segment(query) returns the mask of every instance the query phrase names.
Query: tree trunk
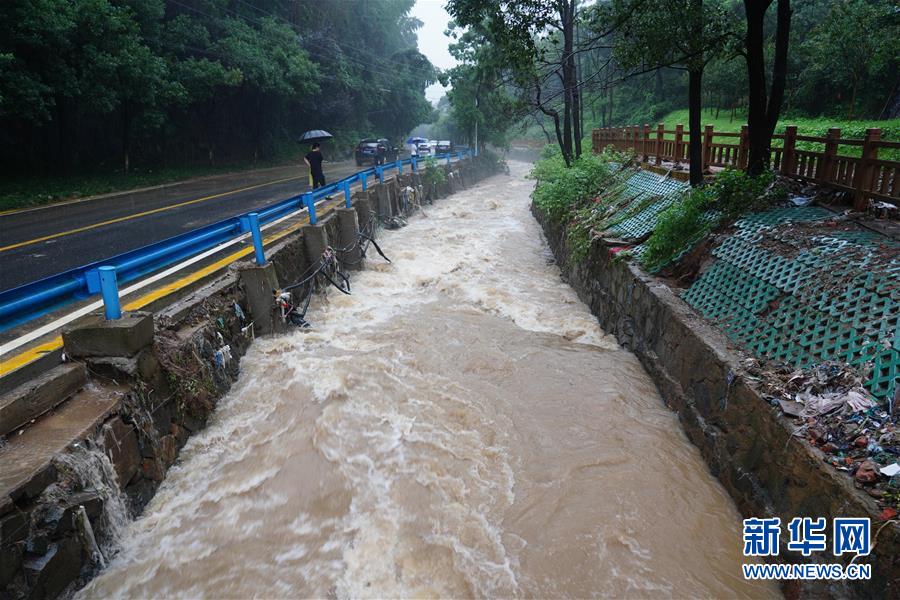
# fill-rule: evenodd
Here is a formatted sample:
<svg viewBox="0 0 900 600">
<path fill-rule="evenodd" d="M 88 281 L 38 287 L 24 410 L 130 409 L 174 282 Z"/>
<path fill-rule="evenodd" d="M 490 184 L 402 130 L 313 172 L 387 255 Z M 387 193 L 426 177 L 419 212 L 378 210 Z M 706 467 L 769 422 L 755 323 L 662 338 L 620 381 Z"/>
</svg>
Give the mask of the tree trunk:
<svg viewBox="0 0 900 600">
<path fill-rule="evenodd" d="M 701 42 L 703 34 L 703 9 L 702 0 L 692 0 L 689 5 L 693 43 L 691 47 L 693 56 L 688 63 L 689 84 L 688 91 L 689 121 L 689 156 L 690 182 L 691 186 L 697 186 L 703 184 L 702 143 L 702 77 L 704 66 L 702 47 L 696 47 Z"/>
<path fill-rule="evenodd" d="M 562 74 L 564 93 L 563 136 L 563 153 L 568 156 L 567 165 L 573 156 L 572 133 L 573 110 L 574 78 L 575 74 L 573 67 L 574 63 L 572 54 L 573 50 L 574 25 L 573 20 L 574 0 L 564 0 L 560 5 L 560 13 L 563 37 Z"/>
<path fill-rule="evenodd" d="M 854 116 L 858 84 L 858 78 L 854 78 L 852 85 L 850 102 L 848 114 L 848 120 L 853 120 Z"/>
<path fill-rule="evenodd" d="M 551 117 L 554 122 L 555 132 L 560 149 L 567 167 L 571 167 L 571 156 L 564 151 L 564 146 L 563 133 L 561 129 L 558 111 L 544 107 L 541 100 L 541 90 L 540 83 L 535 76 L 534 81 L 536 99 L 535 103 L 538 109 L 544 114 Z"/>
<path fill-rule="evenodd" d="M 607 127 L 612 127 L 613 121 L 613 116 L 614 96 L 613 89 L 614 88 L 610 87 L 609 92 L 609 98 L 607 123 Z"/>
<path fill-rule="evenodd" d="M 697 186 L 703 183 L 702 144 L 702 69 L 689 69 L 689 92 L 688 96 L 689 112 L 689 130 L 690 134 L 689 149 L 690 186 Z"/>
<path fill-rule="evenodd" d="M 787 53 L 790 30 L 791 10 L 789 0 L 778 0 L 778 6 L 772 88 L 770 98 L 768 92 L 765 73 L 764 36 L 764 24 L 765 14 L 773 0 L 744 0 L 744 4 L 747 23 L 746 41 L 746 59 L 748 70 L 748 137 L 749 153 L 747 171 L 749 175 L 759 175 L 769 168 L 772 135 L 780 114 L 786 81 Z"/>
</svg>

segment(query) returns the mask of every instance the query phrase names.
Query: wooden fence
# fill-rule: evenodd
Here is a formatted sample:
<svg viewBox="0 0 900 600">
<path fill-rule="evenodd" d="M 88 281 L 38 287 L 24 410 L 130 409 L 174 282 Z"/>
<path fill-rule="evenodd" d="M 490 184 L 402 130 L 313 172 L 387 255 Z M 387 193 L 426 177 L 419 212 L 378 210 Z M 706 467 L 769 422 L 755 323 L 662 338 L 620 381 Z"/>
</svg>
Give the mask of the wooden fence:
<svg viewBox="0 0 900 600">
<path fill-rule="evenodd" d="M 864 140 L 841 138 L 841 129 L 835 128 L 829 129 L 825 137 L 797 135 L 797 126 L 788 126 L 783 134 L 772 135 L 771 167 L 782 175 L 834 187 L 854 194 L 854 208 L 864 211 L 870 198 L 900 205 L 900 161 L 878 159 L 879 149 L 900 149 L 900 142 L 881 140 L 881 129 L 867 129 Z M 671 131 L 660 123 L 655 130 L 648 125 L 617 128 L 594 129 L 592 133 L 593 152 L 598 153 L 610 145 L 619 150 L 631 150 L 646 163 L 660 164 L 664 161 L 684 164 L 688 163 L 689 134 L 680 123 Z M 746 124 L 739 132 L 715 132 L 712 125 L 706 125 L 703 135 L 702 155 L 704 171 L 711 167 L 724 167 L 745 168 L 748 160 L 748 134 Z M 823 145 L 823 149 L 818 152 L 797 148 L 797 142 L 809 142 Z M 861 147 L 860 156 L 847 156 L 839 153 L 839 147 Z"/>
</svg>

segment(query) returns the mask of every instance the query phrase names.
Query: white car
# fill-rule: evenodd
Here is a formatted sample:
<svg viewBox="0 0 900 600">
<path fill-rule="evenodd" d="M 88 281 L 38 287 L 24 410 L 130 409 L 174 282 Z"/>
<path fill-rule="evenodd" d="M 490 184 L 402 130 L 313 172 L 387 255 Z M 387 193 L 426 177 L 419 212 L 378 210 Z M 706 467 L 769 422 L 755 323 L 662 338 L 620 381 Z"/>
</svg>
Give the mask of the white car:
<svg viewBox="0 0 900 600">
<path fill-rule="evenodd" d="M 425 157 L 433 155 L 433 146 L 430 145 L 430 142 L 420 142 L 417 147 L 417 153 L 419 157 Z"/>
</svg>

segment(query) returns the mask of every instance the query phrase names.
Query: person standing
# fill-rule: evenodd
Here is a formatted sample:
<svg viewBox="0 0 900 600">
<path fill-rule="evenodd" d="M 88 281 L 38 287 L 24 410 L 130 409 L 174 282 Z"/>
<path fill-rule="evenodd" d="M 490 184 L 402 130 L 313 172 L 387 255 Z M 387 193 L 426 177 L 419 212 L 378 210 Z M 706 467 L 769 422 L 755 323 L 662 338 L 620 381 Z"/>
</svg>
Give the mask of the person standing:
<svg viewBox="0 0 900 600">
<path fill-rule="evenodd" d="M 321 152 L 319 143 L 313 143 L 310 152 L 305 155 L 304 159 L 305 163 L 309 166 L 311 183 L 313 189 L 325 186 L 326 184 L 322 165 L 324 158 Z"/>
</svg>

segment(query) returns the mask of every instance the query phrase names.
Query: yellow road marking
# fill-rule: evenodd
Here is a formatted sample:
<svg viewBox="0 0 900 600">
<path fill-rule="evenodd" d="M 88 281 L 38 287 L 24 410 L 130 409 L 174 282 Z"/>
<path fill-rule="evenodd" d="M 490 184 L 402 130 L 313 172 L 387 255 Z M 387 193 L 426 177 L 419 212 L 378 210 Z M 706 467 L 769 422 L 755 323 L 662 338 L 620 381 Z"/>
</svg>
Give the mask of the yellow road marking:
<svg viewBox="0 0 900 600">
<path fill-rule="evenodd" d="M 254 251 L 252 246 L 247 246 L 203 268 L 148 293 L 135 300 L 124 305 L 124 309 L 128 311 L 138 310 L 203 278 L 248 255 Z M 0 361 L 0 376 L 9 373 L 41 357 L 62 347 L 62 339 L 60 335 L 49 341 L 28 349 L 6 360 Z M 308 222 L 308 215 L 296 223 L 278 232 L 264 238 L 263 245 L 268 245 L 297 230 Z M 324 207 L 320 214 L 323 217 L 333 210 L 334 204 L 330 207 Z"/>
<path fill-rule="evenodd" d="M 58 233 L 48 235 L 1 247 L 0 252 L 6 251 L 41 242 L 101 227 L 174 209 L 221 197 L 267 186 L 294 180 L 304 176 L 300 175 L 241 188 L 167 206 L 117 218 Z"/>
<path fill-rule="evenodd" d="M 52 352 L 61 347 L 62 347 L 62 338 L 58 336 L 47 342 L 31 348 L 9 359 L 0 362 L 0 374 L 4 375 L 25 365 L 36 360 L 45 354 Z"/>
</svg>

